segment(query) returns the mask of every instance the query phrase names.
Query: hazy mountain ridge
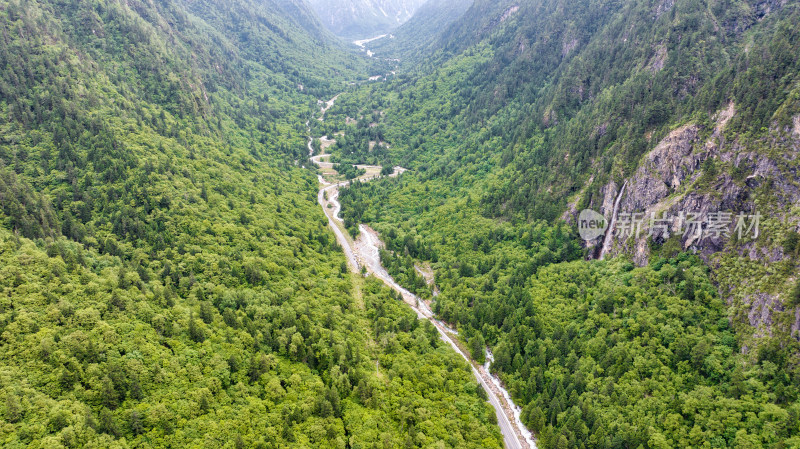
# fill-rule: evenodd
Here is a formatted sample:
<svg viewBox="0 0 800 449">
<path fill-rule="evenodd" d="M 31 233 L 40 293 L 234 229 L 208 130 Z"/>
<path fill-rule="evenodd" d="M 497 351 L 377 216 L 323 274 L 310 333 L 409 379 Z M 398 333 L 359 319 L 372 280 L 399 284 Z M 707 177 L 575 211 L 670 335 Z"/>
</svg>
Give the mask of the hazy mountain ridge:
<svg viewBox="0 0 800 449">
<path fill-rule="evenodd" d="M 350 39 L 360 39 L 373 37 L 380 34 L 385 34 L 402 24 L 412 17 L 417 9 L 424 4 L 426 0 L 308 0 L 323 24 L 335 34 Z"/>
<path fill-rule="evenodd" d="M 472 4 L 473 0 L 429 0 L 420 6 L 411 18 L 391 33 L 391 38 L 385 38 L 372 42 L 368 46 L 378 57 L 398 58 L 406 67 L 411 68 L 415 64 L 423 63 L 423 58 L 430 53 L 426 50 L 436 42 L 447 28 L 462 16 Z"/>
</svg>

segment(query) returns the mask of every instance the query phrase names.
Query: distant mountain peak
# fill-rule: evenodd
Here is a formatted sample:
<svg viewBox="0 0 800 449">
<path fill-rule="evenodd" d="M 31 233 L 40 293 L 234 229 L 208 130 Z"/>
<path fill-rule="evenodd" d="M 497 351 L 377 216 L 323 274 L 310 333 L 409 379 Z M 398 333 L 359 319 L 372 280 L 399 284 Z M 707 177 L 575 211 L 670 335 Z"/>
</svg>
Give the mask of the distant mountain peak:
<svg viewBox="0 0 800 449">
<path fill-rule="evenodd" d="M 334 33 L 345 38 L 366 38 L 385 33 L 401 25 L 411 18 L 418 8 L 424 4 L 426 0 L 309 0 L 309 3 L 325 26 Z"/>
</svg>

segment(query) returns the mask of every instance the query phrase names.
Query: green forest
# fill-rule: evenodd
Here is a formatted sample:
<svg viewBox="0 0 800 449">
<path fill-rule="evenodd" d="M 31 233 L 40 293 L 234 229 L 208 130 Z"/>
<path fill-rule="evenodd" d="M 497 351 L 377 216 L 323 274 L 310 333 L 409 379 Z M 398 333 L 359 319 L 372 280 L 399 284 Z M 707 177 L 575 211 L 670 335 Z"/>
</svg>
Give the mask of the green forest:
<svg viewBox="0 0 800 449">
<path fill-rule="evenodd" d="M 680 2 L 654 19 L 651 2 L 581 4 L 581 8 L 556 8 L 553 2 L 521 2 L 505 26 L 491 20 L 514 9 L 512 3 L 476 2 L 457 27 L 447 28 L 432 45 L 439 48 L 392 82 L 368 85 L 340 98 L 328 114 L 326 133 L 345 133 L 332 150 L 341 161 L 407 167 L 402 177 L 352 186 L 340 194 L 345 223 L 354 234 L 360 222 L 378 229 L 388 248 L 381 256 L 390 273 L 408 289 L 429 300 L 438 316 L 456 328 L 477 361 L 482 362 L 484 344 L 494 351 L 492 370 L 502 378 L 516 403 L 523 407 L 522 418 L 544 448 L 800 447 L 799 338 L 792 334 L 800 260 L 797 256 L 797 200 L 784 203 L 768 184 L 747 199 L 784 217 L 766 219 L 764 235 L 755 241 L 732 241 L 715 255 L 699 257 L 683 251 L 680 240 L 649 241 L 650 263 L 637 267 L 628 256 L 605 262 L 589 261 L 574 228 L 562 222 L 569 201 L 576 211 L 602 200 L 601 187 L 635 172 L 644 154 L 681 123 L 697 124 L 703 139 L 710 135 L 716 112 L 732 102 L 737 108 L 723 137 L 740 149 L 782 158 L 796 188 L 797 161 L 792 155 L 791 121 L 800 113 L 797 18 L 796 4 L 767 16 L 754 2 Z M 770 330 L 752 328 L 751 291 L 774 291 L 789 313 L 780 316 Z M 715 189 L 714 178 L 727 176 L 743 181 L 748 169 L 730 162 L 708 163 L 694 190 Z M 426 263 L 433 267 L 438 297 L 414 268 Z M 785 255 L 767 262 L 745 249 L 755 245 Z"/>
<path fill-rule="evenodd" d="M 0 446 L 11 448 L 209 447 L 238 448 L 502 448 L 505 444 L 494 410 L 468 364 L 392 290 L 365 270 L 352 270 L 317 199 L 324 170 L 314 167 L 307 149 L 321 150 L 322 135 L 336 140 L 327 150 L 340 179 L 352 181 L 338 191 L 344 228 L 356 240 L 362 223 L 376 229 L 384 243 L 379 259 L 393 279 L 430 305 L 437 318 L 457 330 L 459 344 L 503 382 L 541 448 L 800 448 L 800 176 L 800 34 L 797 2 L 742 0 L 609 1 L 495 0 L 432 2 L 389 38 L 375 42 L 375 58 L 329 32 L 302 0 L 0 0 Z M 762 234 L 706 246 L 686 246 L 679 236 L 643 241 L 650 257 L 643 264 L 626 252 L 598 261 L 576 232 L 574 212 L 600 206 L 611 182 L 618 186 L 640 172 L 653 149 L 684 125 L 696 127 L 699 158 L 685 178 L 693 200 L 701 206 L 740 188 L 735 205 L 765 211 Z M 353 181 L 366 173 L 357 164 L 380 165 L 382 176 L 367 183 Z M 721 133 L 714 134 L 722 110 L 735 110 Z M 335 103 L 321 115 L 320 106 L 338 93 Z M 390 178 L 397 166 L 409 170 Z"/>
<path fill-rule="evenodd" d="M 186 9 L 177 2 L 133 2 L 124 3 L 93 1 L 11 1 L 0 5 L 4 45 L 0 46 L 0 204 L 0 359 L 0 444 L 4 447 L 363 447 L 502 447 L 493 412 L 465 363 L 375 281 L 352 276 L 316 202 L 316 175 L 299 167 L 307 156 L 305 122 L 317 101 L 356 76 L 363 64 L 320 29 L 314 34 L 301 30 L 317 26 L 294 16 L 283 1 L 264 11 L 245 1 L 230 10 L 212 2 L 194 2 Z"/>
<path fill-rule="evenodd" d="M 386 266 L 400 283 L 430 299 L 430 289 L 414 271 L 415 261 L 428 261 L 433 265 L 440 294 L 433 298 L 433 310 L 444 320 L 455 325 L 477 361 L 483 362 L 483 346 L 488 344 L 494 352 L 493 370 L 500 374 L 518 404 L 523 406 L 522 421 L 537 434 L 543 447 L 701 447 L 710 440 L 713 447 L 793 447 L 800 444 L 800 407 L 798 400 L 800 374 L 794 360 L 800 345 L 796 342 L 782 347 L 778 338 L 745 356 L 741 349 L 723 303 L 705 265 L 699 258 L 664 247 L 648 267 L 637 268 L 625 258 L 587 263 L 571 227 L 549 225 L 543 221 L 516 226 L 481 217 L 478 203 L 469 199 L 447 201 L 437 198 L 437 189 L 428 182 L 421 184 L 404 174 L 400 179 L 353 186 L 341 193 L 346 218 L 373 223 L 387 241 Z M 419 203 L 398 193 L 426 190 L 430 203 Z"/>
</svg>

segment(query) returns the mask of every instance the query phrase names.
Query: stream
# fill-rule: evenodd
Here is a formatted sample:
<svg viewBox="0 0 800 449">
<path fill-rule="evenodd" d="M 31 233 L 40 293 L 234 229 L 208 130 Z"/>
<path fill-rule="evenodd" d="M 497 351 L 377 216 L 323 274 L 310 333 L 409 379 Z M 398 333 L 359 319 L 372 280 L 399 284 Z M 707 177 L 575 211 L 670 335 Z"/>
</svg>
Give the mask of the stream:
<svg viewBox="0 0 800 449">
<path fill-rule="evenodd" d="M 599 260 L 603 260 L 606 254 L 610 251 L 613 240 L 614 232 L 619 206 L 627 184 L 626 180 L 619 191 L 614 203 L 609 225 L 604 236 L 599 256 Z"/>
<path fill-rule="evenodd" d="M 351 181 L 339 181 L 326 149 L 336 141 L 324 136 L 320 138 L 322 144 L 320 154 L 314 155 L 313 141 L 309 126 L 308 148 L 311 161 L 320 168 L 318 201 L 327 217 L 328 222 L 345 254 L 351 271 L 357 273 L 364 267 L 367 273 L 376 277 L 401 295 L 404 301 L 415 311 L 419 318 L 430 321 L 437 329 L 442 340 L 448 344 L 471 365 L 472 371 L 476 379 L 487 393 L 488 401 L 494 408 L 506 448 L 511 449 L 537 449 L 532 433 L 527 430 L 520 420 L 521 409 L 515 404 L 497 376 L 491 374 L 489 370 L 492 357 L 492 353 L 487 351 L 487 363 L 483 366 L 472 360 L 467 351 L 459 345 L 456 337 L 458 332 L 437 319 L 426 302 L 397 283 L 381 264 L 379 252 L 384 246 L 378 233 L 365 224 L 359 224 L 359 237 L 354 240 L 345 229 L 343 220 L 340 216 L 341 205 L 338 199 L 339 189 L 348 185 Z M 368 182 L 381 176 L 381 166 L 367 165 L 356 165 L 367 172 L 352 182 Z M 322 121 L 326 112 L 335 102 L 337 96 L 324 103 L 318 120 Z M 406 170 L 401 167 L 396 167 L 390 176 L 397 176 Z"/>
</svg>

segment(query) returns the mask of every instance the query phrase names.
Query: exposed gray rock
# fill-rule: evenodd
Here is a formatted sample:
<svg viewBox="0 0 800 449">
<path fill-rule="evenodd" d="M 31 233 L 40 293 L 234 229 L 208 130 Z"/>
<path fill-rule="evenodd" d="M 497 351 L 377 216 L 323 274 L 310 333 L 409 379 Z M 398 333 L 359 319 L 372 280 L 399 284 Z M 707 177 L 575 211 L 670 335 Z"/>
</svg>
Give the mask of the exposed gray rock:
<svg viewBox="0 0 800 449">
<path fill-rule="evenodd" d="M 647 65 L 648 70 L 652 73 L 656 73 L 662 70 L 667 60 L 668 55 L 666 45 L 662 43 L 656 48 L 655 53 L 650 60 Z"/>
<path fill-rule="evenodd" d="M 620 210 L 635 211 L 642 211 L 655 204 L 674 192 L 688 178 L 698 170 L 700 162 L 706 158 L 701 154 L 694 154 L 694 143 L 697 138 L 698 127 L 694 125 L 686 125 L 673 131 L 665 138 L 649 153 L 629 182 L 631 188 L 623 200 Z"/>
<path fill-rule="evenodd" d="M 601 189 L 601 192 L 603 196 L 603 201 L 600 209 L 600 213 L 603 214 L 607 221 L 610 221 L 613 210 L 613 206 L 619 190 L 617 184 L 612 180 Z"/>
<path fill-rule="evenodd" d="M 692 214 L 706 226 L 706 218 L 718 212 L 730 213 L 728 233 L 734 230 L 737 214 L 753 215 L 758 212 L 752 200 L 752 193 L 759 187 L 770 186 L 774 189 L 777 206 L 784 208 L 800 202 L 800 184 L 796 168 L 784 167 L 768 156 L 748 150 L 736 143 L 725 144 L 723 136 L 724 127 L 735 113 L 735 107 L 731 104 L 715 116 L 716 124 L 709 137 L 701 145 L 699 141 L 700 127 L 690 124 L 675 129 L 644 157 L 637 171 L 625 181 L 629 188 L 624 192 L 619 209 L 620 213 L 638 213 L 637 219 L 641 221 L 641 231 L 637 239 L 615 242 L 611 254 L 626 252 L 632 255 L 637 264 L 645 264 L 649 259 L 649 246 L 644 244 L 651 232 L 654 240 L 661 243 L 675 233 L 683 233 L 681 239 L 684 249 L 694 249 L 707 256 L 722 249 L 728 236 L 709 232 L 704 226 L 701 233 L 691 232 Z M 721 163 L 730 164 L 750 174 L 743 181 L 735 179 L 724 169 L 702 189 L 695 188 L 703 173 L 703 163 L 711 158 Z M 612 181 L 601 189 L 602 201 L 600 208 L 607 220 L 611 221 L 611 213 L 618 186 Z M 651 220 L 670 219 L 667 223 L 653 222 L 664 226 L 651 226 Z M 778 255 L 770 254 L 768 258 L 780 260 Z"/>
<path fill-rule="evenodd" d="M 795 138 L 800 139 L 800 115 L 793 117 L 793 134 Z"/>
<path fill-rule="evenodd" d="M 794 321 L 791 326 L 791 336 L 799 340 L 800 340 L 800 307 L 795 309 Z"/>
<path fill-rule="evenodd" d="M 783 305 L 781 301 L 774 296 L 761 293 L 746 296 L 744 302 L 749 307 L 748 318 L 749 324 L 757 330 L 756 337 L 772 336 L 773 313 L 783 311 Z"/>
<path fill-rule="evenodd" d="M 674 5 L 674 0 L 662 0 L 656 7 L 653 13 L 654 19 L 659 18 L 663 14 L 671 9 Z"/>
<path fill-rule="evenodd" d="M 675 129 L 644 156 L 637 170 L 624 181 L 626 188 L 621 196 L 617 224 L 617 234 L 625 226 L 622 214 L 636 213 L 641 225 L 639 236 L 622 238 L 615 234 L 608 251 L 609 255 L 624 253 L 631 256 L 635 264 L 642 266 L 649 262 L 651 232 L 653 241 L 664 243 L 671 235 L 680 234 L 683 248 L 694 251 L 713 265 L 713 254 L 724 250 L 734 230 L 738 214 L 768 216 L 780 220 L 797 218 L 790 211 L 800 205 L 800 177 L 794 153 L 800 143 L 800 115 L 792 120 L 793 128 L 774 132 L 771 137 L 755 144 L 743 144 L 739 142 L 726 142 L 723 131 L 736 110 L 731 104 L 716 115 L 714 128 L 708 133 L 696 125 L 688 124 Z M 772 335 L 776 312 L 788 316 L 785 330 L 800 340 L 800 309 L 784 311 L 783 293 L 755 291 L 739 289 L 738 298 L 743 298 L 749 324 L 756 329 L 755 337 Z M 780 245 L 752 240 L 737 246 L 738 256 L 771 264 L 783 261 L 786 257 Z M 600 188 L 600 194 L 589 207 L 600 211 L 610 223 L 620 185 L 613 181 Z M 715 233 L 709 218 L 720 213 L 727 214 L 728 226 Z M 691 214 L 698 214 L 702 233 L 691 232 Z M 755 203 L 758 192 L 769 192 L 766 202 Z M 590 242 L 591 254 L 599 257 L 599 242 Z M 704 173 L 707 163 L 717 168 L 712 175 Z M 730 304 L 734 300 L 733 291 L 722 293 Z M 626 230 L 633 231 L 629 224 Z"/>
</svg>

